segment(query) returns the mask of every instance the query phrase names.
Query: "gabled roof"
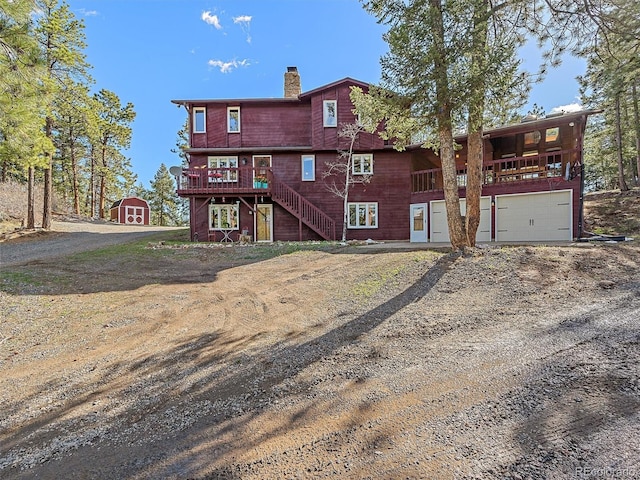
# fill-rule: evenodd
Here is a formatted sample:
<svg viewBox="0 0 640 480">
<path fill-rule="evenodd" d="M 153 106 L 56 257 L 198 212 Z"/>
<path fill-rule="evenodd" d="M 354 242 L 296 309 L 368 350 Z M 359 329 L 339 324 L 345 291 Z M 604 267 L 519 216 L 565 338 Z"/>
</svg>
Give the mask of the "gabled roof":
<svg viewBox="0 0 640 480">
<path fill-rule="evenodd" d="M 306 98 L 314 95 L 322 91 L 332 89 L 339 86 L 343 84 L 347 84 L 354 85 L 364 88 L 369 88 L 370 84 L 348 77 L 342 79 L 306 92 L 301 93 L 299 96 L 300 99 Z"/>
<path fill-rule="evenodd" d="M 343 84 L 355 85 L 364 88 L 369 88 L 369 84 L 346 76 L 345 78 L 300 94 L 297 98 L 289 98 L 285 97 L 273 98 L 256 98 L 202 99 L 183 100 L 175 99 L 170 101 L 177 105 L 192 105 L 210 103 L 226 104 L 253 103 L 285 103 L 299 102 L 302 100 L 306 100 L 317 93 L 337 87 Z"/>
</svg>

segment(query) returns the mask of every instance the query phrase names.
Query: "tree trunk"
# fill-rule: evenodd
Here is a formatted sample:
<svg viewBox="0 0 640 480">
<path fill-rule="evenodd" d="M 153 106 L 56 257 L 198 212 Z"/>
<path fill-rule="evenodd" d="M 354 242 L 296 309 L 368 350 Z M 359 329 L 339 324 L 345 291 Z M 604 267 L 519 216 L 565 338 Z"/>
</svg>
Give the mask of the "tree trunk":
<svg viewBox="0 0 640 480">
<path fill-rule="evenodd" d="M 628 187 L 625 180 L 624 174 L 623 149 L 623 142 L 621 126 L 621 116 L 620 97 L 620 93 L 618 92 L 615 97 L 615 121 L 616 133 L 617 153 L 618 175 L 618 180 L 620 191 L 627 191 Z"/>
<path fill-rule="evenodd" d="M 74 213 L 78 215 L 80 214 L 80 204 L 79 193 L 78 176 L 78 172 L 77 161 L 75 155 L 75 150 L 72 146 L 70 150 L 71 162 L 71 178 L 73 198 L 73 203 Z"/>
<path fill-rule="evenodd" d="M 43 207 L 42 228 L 47 230 L 51 228 L 52 206 L 52 165 L 53 161 L 51 152 L 46 154 L 47 160 L 47 165 L 44 171 L 44 182 Z M 52 135 L 52 120 L 47 116 L 45 126 L 45 135 L 50 139 Z"/>
<path fill-rule="evenodd" d="M 451 98 L 449 90 L 447 55 L 445 44 L 445 38 L 441 0 L 430 0 L 431 12 L 433 16 L 435 53 L 434 69 L 437 101 L 439 108 L 436 116 L 438 128 L 438 135 L 440 146 L 440 157 L 442 169 L 444 194 L 450 240 L 453 250 L 460 250 L 468 246 L 461 213 L 458 189 L 453 134 L 453 129 L 451 117 Z"/>
<path fill-rule="evenodd" d="M 640 186 L 640 114 L 639 101 L 637 91 L 637 85 L 640 80 L 640 78 L 636 78 L 632 86 L 632 96 L 634 115 L 635 136 L 636 150 L 636 180 L 635 182 L 636 186 Z"/>
<path fill-rule="evenodd" d="M 28 184 L 27 207 L 27 214 L 26 229 L 35 229 L 35 215 L 34 210 L 35 210 L 34 187 L 35 178 L 34 173 L 34 167 L 29 165 L 28 170 Z"/>
<path fill-rule="evenodd" d="M 90 217 L 95 219 L 95 150 L 92 146 L 91 151 L 90 185 L 89 184 L 90 191 Z"/>
<path fill-rule="evenodd" d="M 482 189 L 483 148 L 483 117 L 485 105 L 485 71 L 486 55 L 485 51 L 487 40 L 487 11 L 489 7 L 486 0 L 479 0 L 474 11 L 474 22 L 473 45 L 471 64 L 471 72 L 472 90 L 469 97 L 468 130 L 467 173 L 465 226 L 467 241 L 467 245 L 471 247 L 475 246 L 477 230 L 480 223 L 480 204 Z"/>
</svg>

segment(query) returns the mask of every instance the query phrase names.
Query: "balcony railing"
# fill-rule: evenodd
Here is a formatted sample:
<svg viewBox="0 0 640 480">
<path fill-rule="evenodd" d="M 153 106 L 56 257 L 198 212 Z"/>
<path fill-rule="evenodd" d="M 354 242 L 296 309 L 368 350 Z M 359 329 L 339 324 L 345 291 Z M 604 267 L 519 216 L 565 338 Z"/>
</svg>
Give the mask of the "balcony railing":
<svg viewBox="0 0 640 480">
<path fill-rule="evenodd" d="M 214 168 L 200 168 L 184 169 L 178 179 L 178 195 L 202 194 L 211 195 L 234 194 L 269 194 L 273 178 L 271 168 L 265 167 Z"/>
<path fill-rule="evenodd" d="M 509 182 L 533 182 L 556 177 L 563 177 L 571 169 L 578 159 L 578 148 L 569 150 L 561 150 L 534 155 L 505 158 L 486 162 L 483 166 L 483 185 L 494 185 Z M 442 169 L 429 169 L 413 172 L 411 177 L 412 193 L 435 191 L 443 189 Z M 467 169 L 461 169 L 456 172 L 458 187 L 467 187 Z"/>
</svg>

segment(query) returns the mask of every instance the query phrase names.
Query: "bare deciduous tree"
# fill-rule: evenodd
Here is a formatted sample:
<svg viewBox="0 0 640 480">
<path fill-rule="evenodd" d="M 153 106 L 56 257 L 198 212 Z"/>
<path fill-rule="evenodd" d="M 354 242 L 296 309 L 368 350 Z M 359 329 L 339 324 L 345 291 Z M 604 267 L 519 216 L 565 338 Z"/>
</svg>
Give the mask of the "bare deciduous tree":
<svg viewBox="0 0 640 480">
<path fill-rule="evenodd" d="M 338 133 L 339 138 L 347 140 L 348 145 L 346 149 L 339 149 L 336 160 L 324 162 L 326 169 L 321 173 L 327 189 L 331 194 L 343 199 L 343 221 L 341 242 L 346 242 L 348 219 L 348 205 L 349 193 L 352 186 L 358 184 L 367 184 L 371 181 L 372 175 L 368 174 L 364 174 L 354 175 L 353 160 L 354 150 L 359 134 L 366 130 L 360 123 L 344 123 L 340 125 Z"/>
</svg>

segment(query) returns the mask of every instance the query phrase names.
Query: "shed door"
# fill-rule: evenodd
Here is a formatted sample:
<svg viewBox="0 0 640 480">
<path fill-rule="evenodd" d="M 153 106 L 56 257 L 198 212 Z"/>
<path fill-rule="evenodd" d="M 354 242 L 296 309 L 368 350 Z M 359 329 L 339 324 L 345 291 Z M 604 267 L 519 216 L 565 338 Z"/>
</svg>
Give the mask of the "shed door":
<svg viewBox="0 0 640 480">
<path fill-rule="evenodd" d="M 430 202 L 431 212 L 431 225 L 430 234 L 431 242 L 440 242 L 447 243 L 450 241 L 447 221 L 446 209 L 444 200 L 439 200 Z M 482 197 L 480 201 L 480 223 L 476 235 L 476 242 L 491 242 L 491 197 Z M 466 212 L 466 199 L 460 198 L 460 209 L 463 216 Z"/>
<path fill-rule="evenodd" d="M 411 222 L 410 239 L 411 242 L 427 242 L 427 204 L 412 204 L 410 207 L 410 224 Z"/>
<path fill-rule="evenodd" d="M 131 224 L 144 225 L 144 210 L 142 207 L 126 206 L 125 215 L 125 224 Z"/>
<path fill-rule="evenodd" d="M 496 196 L 496 241 L 571 241 L 573 237 L 572 230 L 573 221 L 572 214 L 572 190 L 563 190 L 565 191 Z"/>
</svg>

